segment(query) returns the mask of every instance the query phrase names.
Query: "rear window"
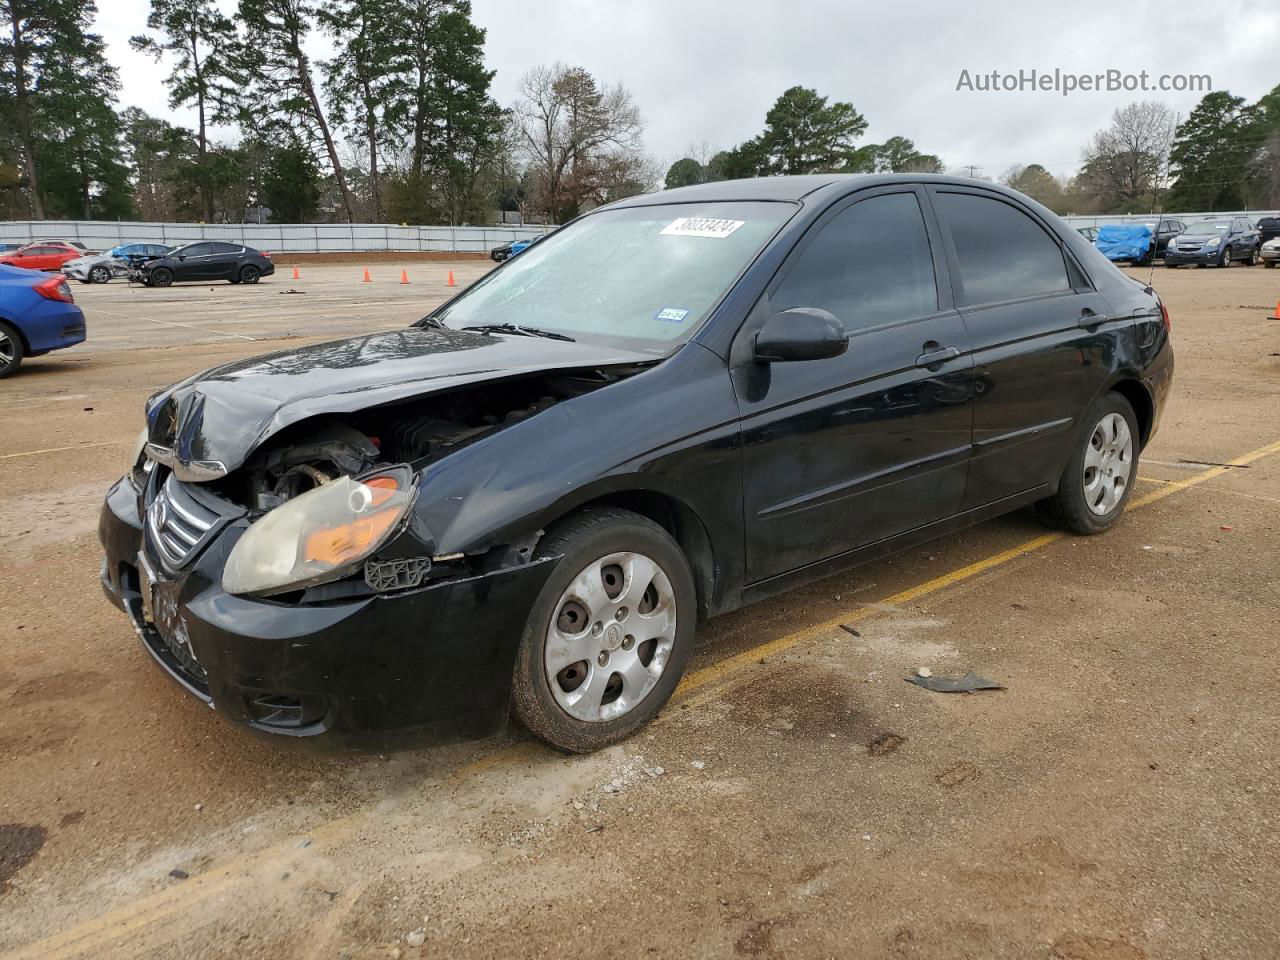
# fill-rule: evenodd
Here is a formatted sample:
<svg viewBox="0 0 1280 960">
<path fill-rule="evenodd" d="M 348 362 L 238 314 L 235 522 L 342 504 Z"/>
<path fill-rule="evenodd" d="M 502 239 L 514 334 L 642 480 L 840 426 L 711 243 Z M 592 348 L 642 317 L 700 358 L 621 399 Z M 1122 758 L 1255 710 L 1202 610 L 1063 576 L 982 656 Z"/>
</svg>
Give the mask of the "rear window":
<svg viewBox="0 0 1280 960">
<path fill-rule="evenodd" d="M 950 232 L 958 259 L 965 300 L 968 304 L 989 303 L 1068 291 L 1071 287 L 1061 249 L 1056 241 L 1031 217 L 1004 201 L 977 195 L 941 192 L 935 195 L 935 203 Z"/>
</svg>

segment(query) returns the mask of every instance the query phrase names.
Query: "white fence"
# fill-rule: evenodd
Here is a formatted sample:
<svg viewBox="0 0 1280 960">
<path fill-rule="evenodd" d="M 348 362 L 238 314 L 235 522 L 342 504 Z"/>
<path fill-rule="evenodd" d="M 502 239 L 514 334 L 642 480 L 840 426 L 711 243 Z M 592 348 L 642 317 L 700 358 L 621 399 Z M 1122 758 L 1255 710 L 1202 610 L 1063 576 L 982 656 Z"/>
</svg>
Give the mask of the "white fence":
<svg viewBox="0 0 1280 960">
<path fill-rule="evenodd" d="M 1180 221 L 1185 224 L 1204 218 L 1243 218 L 1255 224 L 1259 218 L 1280 216 L 1280 212 L 1261 210 L 1251 211 L 1199 212 L 1192 213 L 1171 211 L 1159 213 L 1116 215 L 1072 215 L 1062 218 L 1075 227 L 1091 226 L 1098 227 L 1111 224 L 1140 223 L 1169 219 Z"/>
<path fill-rule="evenodd" d="M 92 250 L 105 250 L 122 243 L 145 242 L 173 245 L 200 240 L 218 240 L 239 243 L 272 253 L 317 252 L 488 252 L 491 248 L 511 241 L 535 237 L 555 228 L 535 225 L 478 227 L 404 226 L 381 224 L 216 224 L 46 220 L 42 221 L 0 221 L 0 243 L 24 243 L 39 239 L 63 239 L 79 241 Z"/>
</svg>

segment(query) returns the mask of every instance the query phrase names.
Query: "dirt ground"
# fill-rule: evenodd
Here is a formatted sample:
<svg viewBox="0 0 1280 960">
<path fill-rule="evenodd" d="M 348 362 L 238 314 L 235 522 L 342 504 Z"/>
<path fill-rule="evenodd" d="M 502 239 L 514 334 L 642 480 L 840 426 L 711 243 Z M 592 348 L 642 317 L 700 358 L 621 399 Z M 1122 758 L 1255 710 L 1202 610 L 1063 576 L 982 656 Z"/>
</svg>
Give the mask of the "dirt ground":
<svg viewBox="0 0 1280 960">
<path fill-rule="evenodd" d="M 1280 549 L 1280 322 L 1269 317 L 1280 294 L 1280 271 L 1257 269 L 1155 271 L 1170 309 L 1178 361 L 1174 398 L 1144 462 L 1130 515 L 1110 534 L 1090 540 L 1047 534 L 1022 512 L 703 625 L 688 677 L 658 721 L 631 741 L 589 758 L 562 758 L 517 733 L 484 743 L 386 756 L 312 757 L 246 735 L 182 692 L 154 666 L 99 589 L 95 519 L 103 491 L 123 469 L 149 392 L 203 367 L 310 338 L 402 326 L 446 294 L 442 264 L 417 264 L 401 287 L 398 264 L 384 264 L 368 286 L 351 266 L 305 265 L 299 282 L 284 271 L 258 287 L 130 291 L 121 284 L 75 290 L 90 319 L 87 345 L 33 361 L 0 389 L 0 957 L 493 957 L 497 956 L 1019 958 L 1114 960 L 1280 957 L 1280 705 Z M 945 697 L 902 681 L 921 665 L 943 674 L 973 670 L 1006 684 L 1006 691 Z M 484 263 L 458 261 L 458 282 L 480 275 Z"/>
</svg>

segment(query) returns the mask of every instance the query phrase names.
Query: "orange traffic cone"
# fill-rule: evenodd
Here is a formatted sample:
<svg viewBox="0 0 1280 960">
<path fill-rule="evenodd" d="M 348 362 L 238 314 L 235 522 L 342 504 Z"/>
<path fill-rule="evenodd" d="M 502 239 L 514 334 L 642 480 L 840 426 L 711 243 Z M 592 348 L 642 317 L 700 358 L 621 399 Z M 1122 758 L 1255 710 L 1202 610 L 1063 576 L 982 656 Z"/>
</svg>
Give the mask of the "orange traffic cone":
<svg viewBox="0 0 1280 960">
<path fill-rule="evenodd" d="M 292 272 L 292 280 L 300 280 L 300 273 L 298 267 L 295 265 Z"/>
<path fill-rule="evenodd" d="M 456 286 L 453 270 L 448 270 L 447 286 L 452 287 Z"/>
<path fill-rule="evenodd" d="M 371 278 L 369 270 L 366 266 L 364 269 L 362 282 L 368 283 L 371 282 Z"/>
<path fill-rule="evenodd" d="M 1272 318 L 1275 319 L 1280 320 L 1280 301 L 1278 301 Z"/>
<path fill-rule="evenodd" d="M 409 282 L 406 269 L 402 269 L 402 273 L 400 281 L 401 285 L 407 285 Z"/>
</svg>

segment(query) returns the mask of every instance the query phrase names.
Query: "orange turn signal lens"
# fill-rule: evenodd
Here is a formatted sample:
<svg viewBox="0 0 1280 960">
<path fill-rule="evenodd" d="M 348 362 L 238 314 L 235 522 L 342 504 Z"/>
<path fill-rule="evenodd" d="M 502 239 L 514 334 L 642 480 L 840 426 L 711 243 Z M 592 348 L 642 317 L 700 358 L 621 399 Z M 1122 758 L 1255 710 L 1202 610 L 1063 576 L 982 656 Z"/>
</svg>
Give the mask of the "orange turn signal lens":
<svg viewBox="0 0 1280 960">
<path fill-rule="evenodd" d="M 362 516 L 353 522 L 315 531 L 306 538 L 303 550 L 303 561 L 309 563 L 316 562 L 331 566 L 340 566 L 357 559 L 367 553 L 398 519 L 401 514 L 401 510 L 393 508 L 379 511 Z"/>
</svg>

